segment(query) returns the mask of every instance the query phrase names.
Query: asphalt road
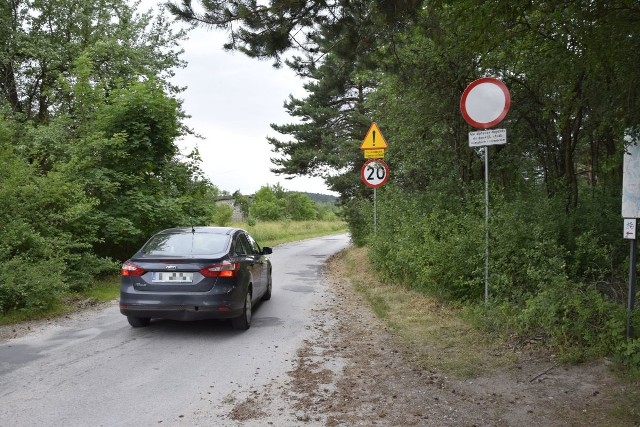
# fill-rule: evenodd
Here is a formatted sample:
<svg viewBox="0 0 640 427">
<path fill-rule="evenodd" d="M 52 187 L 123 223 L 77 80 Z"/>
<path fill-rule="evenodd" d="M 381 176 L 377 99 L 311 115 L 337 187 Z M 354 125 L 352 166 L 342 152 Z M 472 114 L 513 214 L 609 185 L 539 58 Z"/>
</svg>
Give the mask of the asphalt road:
<svg viewBox="0 0 640 427">
<path fill-rule="evenodd" d="M 283 376 L 291 369 L 297 350 L 309 333 L 311 309 L 321 303 L 327 286 L 322 279 L 322 265 L 328 257 L 349 245 L 348 235 L 341 235 L 303 241 L 276 247 L 271 258 L 273 265 L 273 299 L 256 306 L 251 328 L 246 332 L 234 331 L 228 323 L 216 321 L 183 322 L 156 320 L 147 328 L 131 328 L 119 312 L 116 304 L 66 322 L 55 322 L 25 336 L 0 343 L 0 426 L 108 426 L 217 425 L 217 403 L 232 401 L 239 395 Z"/>
</svg>

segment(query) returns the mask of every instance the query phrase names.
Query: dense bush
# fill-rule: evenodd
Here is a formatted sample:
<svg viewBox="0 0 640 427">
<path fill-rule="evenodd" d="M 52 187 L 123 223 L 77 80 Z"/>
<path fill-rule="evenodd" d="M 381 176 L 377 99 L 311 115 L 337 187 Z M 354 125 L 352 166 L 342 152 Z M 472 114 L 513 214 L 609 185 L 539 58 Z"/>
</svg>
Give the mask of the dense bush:
<svg viewBox="0 0 640 427">
<path fill-rule="evenodd" d="M 568 280 L 566 266 L 568 252 L 558 241 L 559 229 L 557 211 L 561 208 L 556 202 L 534 192 L 528 192 L 527 196 L 509 201 L 497 196 L 492 197 L 490 211 L 490 268 L 491 300 L 514 303 L 519 306 L 538 293 L 542 286 L 563 283 Z"/>
<path fill-rule="evenodd" d="M 452 300 L 479 300 L 482 294 L 483 248 L 484 242 L 483 221 L 480 212 L 467 211 L 453 212 L 444 207 L 430 204 L 428 199 L 421 195 L 407 197 L 399 192 L 393 186 L 389 186 L 385 191 L 381 191 L 378 198 L 378 217 L 379 221 L 376 234 L 370 237 L 370 253 L 376 265 L 387 278 L 399 278 L 417 289 Z"/>
<path fill-rule="evenodd" d="M 46 176 L 39 176 L 34 168 L 15 155 L 11 149 L 5 146 L 0 148 L 0 201 L 0 221 L 3 225 L 0 229 L 0 312 L 16 309 L 46 308 L 55 302 L 60 294 L 69 288 L 80 289 L 87 286 L 96 275 L 112 270 L 114 264 L 91 253 L 92 244 L 97 240 L 96 233 L 97 224 L 92 214 L 96 201 L 87 197 L 77 183 L 71 182 L 61 174 L 51 173 Z"/>
<path fill-rule="evenodd" d="M 542 289 L 526 301 L 524 309 L 518 319 L 524 331 L 541 331 L 549 338 L 550 344 L 561 350 L 561 355 L 566 359 L 581 361 L 588 358 L 610 354 L 624 341 L 625 323 L 625 312 L 624 307 L 607 300 L 592 285 L 574 284 L 567 281 L 559 282 L 542 283 Z"/>
<path fill-rule="evenodd" d="M 36 259 L 26 256 L 15 256 L 0 264 L 0 314 L 13 310 L 44 310 L 50 308 L 68 288 L 64 278 L 65 264 L 63 260 L 54 256 L 42 259 Z"/>
<path fill-rule="evenodd" d="M 220 226 L 227 226 L 231 223 L 233 215 L 233 209 L 230 205 L 224 204 L 217 207 L 213 217 L 213 224 Z"/>
<path fill-rule="evenodd" d="M 268 221 L 288 220 L 301 221 L 318 219 L 319 215 L 318 207 L 309 196 L 299 193 L 287 191 L 279 185 L 270 186 L 270 184 L 262 187 L 256 192 L 255 196 L 248 209 L 251 217 L 259 220 Z"/>
<path fill-rule="evenodd" d="M 275 221 L 284 218 L 286 210 L 286 202 L 283 197 L 278 197 L 275 193 L 269 186 L 265 186 L 256 192 L 254 201 L 249 208 L 250 216 L 257 219 L 267 221 Z"/>
<path fill-rule="evenodd" d="M 342 203 L 341 216 L 349 225 L 352 240 L 356 246 L 364 246 L 372 234 L 374 229 L 373 204 L 364 199 L 352 199 Z"/>
<path fill-rule="evenodd" d="M 490 304 L 482 310 L 483 316 L 504 321 L 503 326 L 488 321 L 486 326 L 528 335 L 542 335 L 566 359 L 575 361 L 608 354 L 617 354 L 632 366 L 635 359 L 624 336 L 626 315 L 624 293 L 626 244 L 619 237 L 619 217 L 602 211 L 603 198 L 586 194 L 576 212 L 563 212 L 563 204 L 558 200 L 530 190 L 524 197 L 493 197 L 490 210 L 490 267 L 489 286 Z M 413 195 L 404 194 L 391 183 L 378 193 L 378 226 L 375 234 L 370 226 L 372 203 L 353 205 L 348 217 L 355 240 L 368 242 L 371 260 L 385 279 L 404 282 L 419 290 L 456 304 L 462 303 L 470 307 L 484 306 L 484 206 L 481 188 L 468 187 L 466 197 L 450 198 L 444 204 L 438 197 L 420 193 Z M 637 314 L 634 323 L 640 326 Z"/>
</svg>

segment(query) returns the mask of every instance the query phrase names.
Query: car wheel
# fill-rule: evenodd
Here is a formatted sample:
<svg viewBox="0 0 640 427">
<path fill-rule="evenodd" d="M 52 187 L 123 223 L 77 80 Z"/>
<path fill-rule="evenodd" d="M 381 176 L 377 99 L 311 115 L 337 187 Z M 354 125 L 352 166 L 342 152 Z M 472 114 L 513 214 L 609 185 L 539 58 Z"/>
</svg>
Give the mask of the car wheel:
<svg viewBox="0 0 640 427">
<path fill-rule="evenodd" d="M 267 289 L 265 293 L 263 295 L 261 299 L 264 301 L 269 300 L 271 299 L 272 291 L 272 280 L 271 273 L 269 270 L 268 282 Z"/>
<path fill-rule="evenodd" d="M 132 327 L 145 327 L 149 325 L 150 323 L 150 318 L 142 317 L 127 316 L 127 319 L 129 323 Z"/>
<path fill-rule="evenodd" d="M 252 310 L 252 302 L 251 293 L 247 292 L 245 299 L 242 315 L 236 318 L 232 319 L 232 325 L 234 329 L 241 330 L 248 330 L 250 326 L 251 322 Z"/>
</svg>

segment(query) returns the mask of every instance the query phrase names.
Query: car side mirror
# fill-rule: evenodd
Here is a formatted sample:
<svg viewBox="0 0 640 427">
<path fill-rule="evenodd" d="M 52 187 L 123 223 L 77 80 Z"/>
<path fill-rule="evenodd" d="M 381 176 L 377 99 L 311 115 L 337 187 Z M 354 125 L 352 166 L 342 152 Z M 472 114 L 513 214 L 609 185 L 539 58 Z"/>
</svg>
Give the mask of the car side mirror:
<svg viewBox="0 0 640 427">
<path fill-rule="evenodd" d="M 264 255 L 268 255 L 273 253 L 273 251 L 271 247 L 264 247 L 262 250 L 262 254 Z"/>
</svg>

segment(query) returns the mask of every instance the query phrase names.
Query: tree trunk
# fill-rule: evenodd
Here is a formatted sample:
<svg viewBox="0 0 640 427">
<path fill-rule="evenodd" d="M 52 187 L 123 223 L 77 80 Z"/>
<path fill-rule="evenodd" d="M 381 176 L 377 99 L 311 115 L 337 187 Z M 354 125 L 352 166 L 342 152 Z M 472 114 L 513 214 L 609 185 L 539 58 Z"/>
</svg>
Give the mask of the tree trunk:
<svg viewBox="0 0 640 427">
<path fill-rule="evenodd" d="M 15 74 L 11 63 L 9 62 L 0 66 L 0 87 L 2 92 L 5 96 L 14 112 L 22 112 L 22 106 L 18 96 Z"/>
</svg>

